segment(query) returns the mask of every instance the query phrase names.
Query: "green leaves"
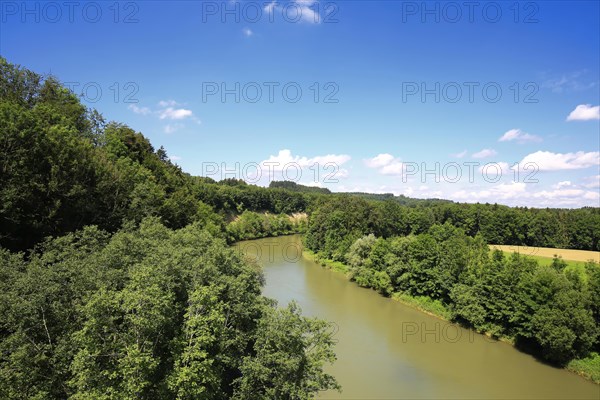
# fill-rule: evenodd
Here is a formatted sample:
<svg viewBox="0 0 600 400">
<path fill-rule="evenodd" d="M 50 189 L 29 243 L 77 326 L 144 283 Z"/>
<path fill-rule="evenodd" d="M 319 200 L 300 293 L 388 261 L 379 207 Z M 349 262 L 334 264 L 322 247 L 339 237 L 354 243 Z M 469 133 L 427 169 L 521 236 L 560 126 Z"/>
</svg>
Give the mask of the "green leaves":
<svg viewBox="0 0 600 400">
<path fill-rule="evenodd" d="M 257 393 L 277 392 L 307 398 L 316 392 L 333 386 L 334 379 L 322 372 L 323 363 L 334 361 L 331 332 L 325 322 L 300 317 L 299 310 L 279 311 L 260 295 L 262 280 L 260 272 L 243 261 L 225 242 L 210 235 L 199 222 L 177 231 L 169 230 L 156 217 L 143 219 L 137 228 L 128 228 L 112 236 L 94 227 L 43 243 L 29 258 L 0 249 L 0 397 L 8 399 L 30 398 L 117 399 L 230 399 L 238 381 L 248 378 L 246 387 Z M 253 375 L 255 367 L 266 359 L 287 365 L 287 372 L 274 381 Z M 284 379 L 292 375 L 295 381 L 292 385 Z"/>
<path fill-rule="evenodd" d="M 598 345 L 599 329 L 600 268 L 593 261 L 583 266 L 569 266 L 557 257 L 550 266 L 539 266 L 535 260 L 515 253 L 508 257 L 499 251 L 491 251 L 480 234 L 469 238 L 463 230 L 447 224 L 432 226 L 427 233 L 385 239 L 367 235 L 355 240 L 344 257 L 350 267 L 351 277 L 358 285 L 372 288 L 384 295 L 407 296 L 419 303 L 438 302 L 442 309 L 450 309 L 450 318 L 496 337 L 508 337 L 534 351 L 542 357 L 556 364 L 565 364 L 572 359 L 586 356 Z"/>
<path fill-rule="evenodd" d="M 532 328 L 536 339 L 544 351 L 544 357 L 549 360 L 561 364 L 565 364 L 573 358 L 580 358 L 588 355 L 599 334 L 598 328 L 595 324 L 591 311 L 585 307 L 586 301 L 583 294 L 574 290 L 562 290 L 555 297 L 551 303 L 545 304 L 537 311 L 532 320 Z"/>
<path fill-rule="evenodd" d="M 341 389 L 334 378 L 322 370 L 325 363 L 333 363 L 336 359 L 332 348 L 334 341 L 332 326 L 323 321 L 301 317 L 299 307 L 293 302 L 285 309 L 277 309 L 267 308 L 258 325 L 258 335 L 254 344 L 255 355 L 244 357 L 241 367 L 242 375 L 235 383 L 234 399 L 255 400 L 288 399 L 309 400 L 320 391 L 330 389 Z"/>
<path fill-rule="evenodd" d="M 287 215 L 283 214 L 278 215 L 266 213 L 259 213 L 248 211 L 244 211 L 241 215 L 237 216 L 232 222 L 227 225 L 227 231 L 230 241 L 235 241 L 267 237 L 272 236 L 276 236 L 299 232 L 303 227 L 304 220 L 295 219 Z"/>
<path fill-rule="evenodd" d="M 222 302 L 219 288 L 213 285 L 206 287 L 199 287 L 191 293 L 187 308 L 183 330 L 180 336 L 177 340 L 178 354 L 173 370 L 168 379 L 169 388 L 175 393 L 178 399 L 216 399 L 221 398 L 225 395 L 221 392 L 221 377 L 226 368 L 221 362 L 220 354 L 223 349 L 221 344 L 228 323 L 226 310 L 227 306 Z"/>
</svg>

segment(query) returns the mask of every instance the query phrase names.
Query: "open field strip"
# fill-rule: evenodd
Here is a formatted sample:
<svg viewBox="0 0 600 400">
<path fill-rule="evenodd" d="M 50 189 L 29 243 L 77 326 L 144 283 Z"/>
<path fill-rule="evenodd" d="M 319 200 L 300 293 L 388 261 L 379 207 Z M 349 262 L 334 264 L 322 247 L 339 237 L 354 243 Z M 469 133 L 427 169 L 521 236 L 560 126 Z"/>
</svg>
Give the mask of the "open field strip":
<svg viewBox="0 0 600 400">
<path fill-rule="evenodd" d="M 596 251 L 591 251 L 567 249 L 551 248 L 510 245 L 490 245 L 491 248 L 496 248 L 504 252 L 509 253 L 516 252 L 539 259 L 542 258 L 552 258 L 556 255 L 561 256 L 564 261 L 572 261 L 585 262 L 591 259 L 597 261 L 595 262 L 600 263 L 600 252 Z"/>
</svg>

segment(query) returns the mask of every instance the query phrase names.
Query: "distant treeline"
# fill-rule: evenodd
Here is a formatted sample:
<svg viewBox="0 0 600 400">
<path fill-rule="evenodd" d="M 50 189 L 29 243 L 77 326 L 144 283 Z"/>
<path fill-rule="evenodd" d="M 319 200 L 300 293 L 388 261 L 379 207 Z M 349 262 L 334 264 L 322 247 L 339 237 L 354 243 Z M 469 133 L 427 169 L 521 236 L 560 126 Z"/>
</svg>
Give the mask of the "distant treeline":
<svg viewBox="0 0 600 400">
<path fill-rule="evenodd" d="M 215 235 L 223 234 L 227 222 L 245 211 L 276 214 L 320 211 L 315 214 L 316 219 L 326 208 L 328 212 L 355 207 L 369 214 L 359 232 L 386 236 L 426 232 L 432 225 L 447 222 L 462 229 L 470 236 L 480 233 L 488 243 L 599 250 L 600 226 L 600 208 L 586 208 L 577 210 L 512 208 L 487 204 L 458 204 L 441 200 L 421 200 L 387 194 L 335 194 L 326 189 L 305 186 L 290 182 L 272 182 L 269 188 L 258 187 L 233 178 L 217 182 L 210 178 L 189 176 L 170 161 L 164 148 L 155 149 L 142 134 L 118 122 L 106 122 L 100 114 L 83 106 L 77 97 L 52 77 L 45 78 L 29 70 L 15 66 L 0 58 L 0 246 L 15 250 L 29 249 L 48 236 L 59 236 L 91 224 L 112 233 L 126 224 L 138 224 L 144 217 L 157 216 L 170 228 L 176 229 L 201 221 Z M 352 230 L 361 222 L 351 219 L 343 229 Z"/>
<path fill-rule="evenodd" d="M 386 237 L 425 233 L 434 225 L 448 223 L 463 230 L 467 235 L 473 237 L 479 233 L 487 243 L 496 244 L 519 245 L 579 249 L 600 251 L 600 208 L 558 209 L 513 208 L 495 204 L 463 204 L 448 202 L 438 202 L 416 201 L 412 206 L 404 206 L 393 198 L 386 201 L 369 201 L 360 196 L 331 195 L 325 199 L 318 199 L 316 204 L 311 209 L 310 220 L 315 240 L 330 254 L 345 254 L 352 242 L 361 236 L 372 233 L 379 237 Z"/>
<path fill-rule="evenodd" d="M 331 192 L 329 189 L 325 188 L 314 187 L 302 185 L 295 182 L 289 181 L 271 181 L 269 187 L 270 188 L 280 188 L 295 191 L 307 193 L 313 193 L 330 194 Z"/>
<path fill-rule="evenodd" d="M 392 200 L 402 205 L 406 205 L 411 206 L 419 205 L 423 206 L 428 205 L 443 203 L 454 203 L 450 200 L 438 199 L 420 199 L 412 198 L 402 195 L 395 195 L 391 193 L 377 194 L 372 193 L 356 192 L 348 192 L 348 194 L 364 198 L 370 200 L 378 200 L 383 201 Z"/>
<path fill-rule="evenodd" d="M 51 77 L 46 78 L 0 59 L 0 246 L 15 250 L 29 249 L 48 236 L 59 236 L 91 224 L 112 233 L 127 224 L 138 224 L 144 217 L 157 216 L 170 228 L 177 229 L 199 221 L 216 236 L 224 234 L 226 221 L 233 215 L 249 210 L 279 214 L 305 211 L 312 195 L 281 189 L 268 189 L 247 185 L 234 180 L 217 183 L 208 178 L 191 177 L 171 162 L 164 148 L 155 149 L 143 135 L 122 124 L 105 121 L 100 114 L 83 106 L 77 97 Z"/>
</svg>

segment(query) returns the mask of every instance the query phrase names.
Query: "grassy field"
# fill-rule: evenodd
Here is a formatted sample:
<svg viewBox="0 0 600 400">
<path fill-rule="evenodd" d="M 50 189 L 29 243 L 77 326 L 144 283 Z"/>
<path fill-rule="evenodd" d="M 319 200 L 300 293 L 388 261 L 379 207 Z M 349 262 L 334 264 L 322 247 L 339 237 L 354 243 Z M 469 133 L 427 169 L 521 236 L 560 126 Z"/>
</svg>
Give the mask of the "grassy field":
<svg viewBox="0 0 600 400">
<path fill-rule="evenodd" d="M 498 249 L 508 254 L 515 252 L 517 252 L 535 259 L 542 265 L 548 265 L 552 262 L 552 258 L 556 255 L 560 256 L 567 264 L 580 263 L 584 263 L 591 259 L 597 261 L 595 262 L 600 263 L 600 252 L 579 250 L 565 249 L 534 247 L 527 247 L 512 245 L 490 245 L 490 247 Z"/>
</svg>

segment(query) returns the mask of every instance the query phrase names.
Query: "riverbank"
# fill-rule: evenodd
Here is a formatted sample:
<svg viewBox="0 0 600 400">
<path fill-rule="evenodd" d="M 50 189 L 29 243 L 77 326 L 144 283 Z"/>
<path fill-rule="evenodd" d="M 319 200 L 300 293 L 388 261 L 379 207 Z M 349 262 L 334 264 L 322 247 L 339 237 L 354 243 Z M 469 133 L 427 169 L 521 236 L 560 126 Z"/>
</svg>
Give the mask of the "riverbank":
<svg viewBox="0 0 600 400">
<path fill-rule="evenodd" d="M 426 296 L 414 296 L 404 293 L 395 292 L 391 294 L 390 298 L 401 303 L 433 317 L 449 322 L 455 323 L 452 319 L 452 313 L 443 303 L 438 300 L 434 300 Z M 351 281 L 351 276 L 350 267 L 340 262 L 327 259 L 320 257 L 310 250 L 303 249 L 303 256 L 308 259 L 324 267 L 344 274 Z M 495 337 L 489 332 L 476 332 L 478 333 L 505 343 L 514 344 L 513 339 L 506 337 Z M 472 329 L 472 328 L 459 324 L 456 324 L 466 329 Z"/>
<path fill-rule="evenodd" d="M 438 300 L 434 300 L 425 296 L 412 296 L 405 293 L 393 293 L 390 298 L 426 314 L 440 319 L 445 321 L 452 322 L 452 313 L 447 307 Z M 565 368 L 567 370 L 595 383 L 600 385 L 600 355 L 597 353 L 592 353 L 588 358 L 572 360 Z M 347 279 L 351 280 L 351 276 L 350 267 L 341 262 L 322 258 L 310 250 L 303 248 L 303 256 L 321 266 L 343 274 Z M 514 339 L 510 337 L 495 337 L 489 332 L 477 332 L 483 335 L 493 338 L 497 340 L 514 346 Z"/>
<path fill-rule="evenodd" d="M 596 353 L 590 353 L 592 354 L 584 359 L 576 359 L 571 361 L 565 368 L 570 371 L 575 373 L 587 379 L 592 381 L 597 384 L 600 384 L 600 354 Z"/>
<path fill-rule="evenodd" d="M 318 395 L 317 399 L 346 400 L 376 398 L 386 399 L 397 398 L 400 392 L 404 398 L 426 399 L 441 398 L 502 399 L 597 399 L 599 387 L 590 381 L 567 371 L 544 364 L 516 348 L 486 337 L 410 307 L 399 301 L 393 301 L 348 279 L 346 263 L 332 263 L 326 267 L 295 252 L 303 247 L 299 235 L 253 241 L 239 244 L 252 254 L 259 253 L 263 255 L 259 263 L 264 277 L 263 296 L 277 301 L 281 308 L 293 301 L 299 305 L 307 316 L 324 319 L 334 325 L 337 361 L 327 371 L 337 378 L 343 389 L 343 393 L 327 392 Z"/>
</svg>

